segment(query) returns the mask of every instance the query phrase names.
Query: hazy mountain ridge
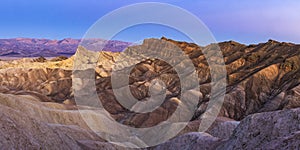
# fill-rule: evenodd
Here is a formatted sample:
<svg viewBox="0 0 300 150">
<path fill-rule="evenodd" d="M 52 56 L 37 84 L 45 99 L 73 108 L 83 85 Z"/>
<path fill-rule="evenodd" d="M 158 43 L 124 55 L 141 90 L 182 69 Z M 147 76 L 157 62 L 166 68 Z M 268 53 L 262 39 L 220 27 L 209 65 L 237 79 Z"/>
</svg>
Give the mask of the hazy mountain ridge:
<svg viewBox="0 0 300 150">
<path fill-rule="evenodd" d="M 13 39 L 0 39 L 0 58 L 1 56 L 10 57 L 41 57 L 39 56 L 48 57 L 67 56 L 69 57 L 75 54 L 77 48 L 81 40 L 68 38 L 60 40 L 41 39 L 25 38 L 15 38 Z M 131 43 L 127 42 L 117 41 L 116 40 L 108 41 L 100 39 L 90 39 L 88 40 L 86 39 L 83 41 L 88 42 L 93 42 L 97 46 L 101 45 L 106 44 L 104 50 L 115 51 L 115 52 L 120 51 L 121 51 L 125 48 L 131 44 Z"/>
</svg>

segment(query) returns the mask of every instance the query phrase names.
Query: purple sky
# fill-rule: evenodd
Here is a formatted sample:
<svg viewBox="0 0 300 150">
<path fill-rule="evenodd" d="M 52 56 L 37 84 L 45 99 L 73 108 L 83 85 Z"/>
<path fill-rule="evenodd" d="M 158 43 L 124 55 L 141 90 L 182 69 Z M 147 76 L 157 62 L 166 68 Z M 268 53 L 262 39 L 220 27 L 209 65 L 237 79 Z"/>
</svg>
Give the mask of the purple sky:
<svg viewBox="0 0 300 150">
<path fill-rule="evenodd" d="M 218 41 L 234 40 L 243 43 L 253 43 L 264 42 L 270 39 L 289 42 L 300 43 L 300 1 L 296 0 L 254 0 L 248 1 L 228 0 L 163 0 L 155 2 L 163 2 L 179 6 L 189 11 L 199 17 L 211 31 Z M 0 16 L 1 20 L 0 27 L 0 38 L 28 37 L 35 38 L 42 38 L 59 39 L 71 37 L 72 38 L 81 38 L 91 25 L 97 21 L 101 17 L 111 11 L 120 7 L 143 1 L 133 0 L 128 1 L 122 0 L 101 1 L 97 0 L 32 0 L 28 1 L 20 0 L 5 0 L 0 2 Z M 119 40 L 130 41 L 136 41 L 148 37 L 159 37 L 163 35 L 169 37 L 179 40 L 186 40 L 182 35 L 164 27 L 145 26 L 145 28 L 140 27 L 132 28 L 115 38 Z"/>
</svg>

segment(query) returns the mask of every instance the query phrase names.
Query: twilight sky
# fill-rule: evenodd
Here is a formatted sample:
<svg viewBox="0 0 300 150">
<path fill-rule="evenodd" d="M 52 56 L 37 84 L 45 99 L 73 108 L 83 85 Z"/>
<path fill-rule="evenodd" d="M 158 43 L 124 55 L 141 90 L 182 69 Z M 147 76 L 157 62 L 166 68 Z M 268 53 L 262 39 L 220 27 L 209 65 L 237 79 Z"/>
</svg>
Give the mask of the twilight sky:
<svg viewBox="0 0 300 150">
<path fill-rule="evenodd" d="M 234 40 L 243 43 L 253 43 L 264 42 L 271 39 L 296 43 L 300 43 L 300 0 L 253 0 L 249 1 L 231 0 L 161 0 L 155 2 L 162 2 L 172 4 L 183 8 L 197 16 L 202 20 L 214 35 L 217 41 Z M 104 15 L 117 8 L 131 4 L 145 1 L 139 0 L 111 0 L 107 1 L 93 0 L 2 0 L 0 4 L 0 38 L 12 38 L 19 37 L 42 38 L 56 39 L 71 38 L 82 38 L 91 25 Z M 181 34 L 176 31 L 171 30 L 165 27 L 146 25 L 147 26 L 135 27 L 129 29 L 116 37 L 117 40 L 132 41 L 137 41 L 149 37 L 159 37 L 164 36 L 179 40 L 186 40 Z"/>
</svg>

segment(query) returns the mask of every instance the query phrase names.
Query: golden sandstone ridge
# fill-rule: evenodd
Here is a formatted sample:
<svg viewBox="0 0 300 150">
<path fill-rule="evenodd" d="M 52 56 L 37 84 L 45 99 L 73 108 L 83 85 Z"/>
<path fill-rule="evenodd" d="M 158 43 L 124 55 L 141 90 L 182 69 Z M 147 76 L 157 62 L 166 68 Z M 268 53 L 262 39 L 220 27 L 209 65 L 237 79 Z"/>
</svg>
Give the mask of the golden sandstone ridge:
<svg viewBox="0 0 300 150">
<path fill-rule="evenodd" d="M 231 41 L 218 43 L 219 47 L 223 54 L 227 72 L 226 77 L 227 84 L 225 98 L 217 119 L 209 129 L 204 133 L 197 132 L 201 120 L 201 116 L 205 111 L 211 96 L 211 80 L 210 67 L 203 53 L 205 48 L 192 43 L 175 41 L 167 38 L 163 38 L 159 40 L 170 42 L 180 48 L 188 57 L 194 65 L 201 90 L 190 89 L 191 95 L 199 97 L 198 107 L 188 125 L 174 138 L 167 142 L 147 149 L 250 149 L 272 147 L 269 149 L 299 149 L 300 131 L 300 45 L 270 40 L 268 42 L 255 45 L 246 45 Z M 89 105 L 85 106 L 76 106 L 72 81 L 76 67 L 74 71 L 74 60 L 78 54 L 88 51 L 83 47 L 79 47 L 76 55 L 69 58 L 58 57 L 50 60 L 25 58 L 18 60 L 0 61 L 0 123 L 0 145 L 1 149 L 42 149 L 46 148 L 53 149 L 120 149 L 124 148 L 109 143 L 91 131 L 79 114 L 78 107 L 88 111 L 95 109 Z M 133 96 L 140 101 L 146 101 L 150 98 L 149 90 L 152 80 L 159 79 L 164 82 L 166 89 L 166 98 L 159 107 L 150 113 L 135 113 L 123 107 L 117 100 L 112 89 L 111 78 L 112 67 L 121 53 L 117 52 L 102 52 L 90 52 L 94 59 L 95 65 L 91 72 L 95 80 L 96 92 L 104 107 L 116 121 L 125 125 L 138 128 L 152 127 L 168 119 L 181 103 L 180 92 L 180 80 L 174 68 L 164 61 L 145 57 L 144 60 L 133 66 L 129 78 L 129 87 Z M 143 44 L 155 44 L 156 39 L 146 39 Z M 81 58 L 75 63 L 86 62 L 88 58 Z M 124 62 L 123 65 L 130 67 L 131 62 Z M 188 78 L 190 74 L 186 74 L 182 77 Z M 126 85 L 120 85 L 120 90 Z M 89 97 L 83 94 L 79 96 Z M 180 60 L 177 65 L 181 65 Z"/>
</svg>

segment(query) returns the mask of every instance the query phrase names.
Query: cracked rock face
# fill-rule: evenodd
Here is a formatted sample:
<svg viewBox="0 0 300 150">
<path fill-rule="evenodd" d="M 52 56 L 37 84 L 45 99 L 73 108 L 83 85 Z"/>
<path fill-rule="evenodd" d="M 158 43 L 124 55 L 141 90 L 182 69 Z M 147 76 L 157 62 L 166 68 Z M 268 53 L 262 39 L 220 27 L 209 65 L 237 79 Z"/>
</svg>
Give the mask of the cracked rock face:
<svg viewBox="0 0 300 150">
<path fill-rule="evenodd" d="M 281 147 L 294 148 L 299 140 L 299 109 L 292 109 L 300 107 L 300 46 L 295 44 L 272 41 L 255 45 L 244 45 L 233 41 L 218 43 L 223 54 L 226 71 L 227 88 L 223 105 L 217 119 L 205 133 L 185 133 L 190 132 L 197 132 L 201 120 L 201 116 L 205 111 L 211 98 L 211 83 L 213 75 L 207 61 L 207 56 L 216 63 L 215 70 L 216 74 L 221 71 L 219 59 L 206 49 L 213 48 L 214 45 L 203 47 L 190 43 L 174 41 L 162 37 L 163 42 L 168 42 L 180 49 L 187 57 L 175 57 L 170 54 L 165 55 L 171 63 L 182 69 L 177 70 L 165 61 L 148 57 L 152 54 L 134 54 L 130 49 L 137 49 L 143 52 L 144 47 L 158 47 L 156 39 L 146 39 L 142 46 L 134 46 L 129 48 L 128 52 L 132 54 L 137 59 L 127 58 L 120 52 L 91 52 L 80 46 L 77 54 L 69 59 L 61 58 L 39 61 L 27 59 L 8 61 L 0 61 L 0 85 L 2 114 L 1 123 L 10 128 L 0 132 L 7 135 L 12 133 L 16 135 L 22 135 L 20 139 L 15 139 L 14 143 L 21 143 L 12 148 L 20 148 L 27 143 L 31 143 L 28 148 L 38 148 L 43 147 L 42 140 L 37 140 L 38 137 L 42 137 L 44 132 L 48 132 L 54 142 L 63 143 L 67 147 L 57 147 L 59 148 L 92 149 L 102 148 L 113 149 L 121 148 L 106 142 L 100 138 L 90 137 L 91 131 L 80 117 L 77 108 L 94 109 L 93 104 L 95 97 L 90 96 L 89 89 L 90 82 L 95 85 L 97 96 L 105 108 L 116 121 L 125 125 L 138 128 L 153 127 L 166 120 L 174 113 L 177 107 L 191 108 L 188 103 L 183 103 L 180 95 L 185 92 L 189 93 L 189 99 L 195 100 L 198 108 L 191 114 L 192 118 L 188 126 L 173 139 L 152 149 L 167 149 L 167 147 L 187 149 L 200 148 L 214 149 L 217 147 L 221 149 L 247 149 L 267 147 L 277 149 Z M 151 104 L 160 104 L 155 110 L 145 113 L 136 113 L 121 105 L 113 90 L 118 88 L 120 97 L 128 97 L 132 96 L 139 102 L 149 102 L 147 106 Z M 194 87 L 192 83 L 181 83 L 180 76 L 187 79 L 191 78 L 191 72 L 182 64 L 190 60 L 195 68 L 200 90 Z M 127 70 L 118 69 L 118 75 L 129 72 L 128 82 L 124 82 L 121 77 L 114 80 L 119 83 L 117 87 L 112 86 L 112 72 L 116 63 L 131 69 Z M 86 100 L 77 107 L 74 97 L 74 87 L 82 90 L 76 94 Z M 144 111 L 138 104 L 129 106 L 132 110 Z M 38 127 L 36 128 L 29 128 L 21 123 L 23 121 Z M 3 139 L 2 146 L 9 146 L 9 140 Z M 77 131 L 82 135 L 80 139 L 73 137 Z M 73 69 L 75 63 L 88 65 L 79 67 Z M 182 91 L 181 85 L 186 85 L 186 91 Z M 30 116 L 31 120 L 23 120 L 25 118 Z M 92 60 L 87 55 L 93 55 Z M 46 128 L 45 131 L 39 128 Z M 75 56 L 85 56 L 79 58 Z M 76 80 L 76 84 L 71 84 Z M 292 125 L 287 125 L 287 121 Z"/>
<path fill-rule="evenodd" d="M 242 120 L 239 126 L 235 130 L 229 139 L 229 140 L 219 147 L 219 149 L 255 149 L 259 148 L 270 149 L 299 149 L 300 147 L 299 143 L 300 137 L 300 108 L 282 111 L 278 111 L 265 113 L 260 113 L 249 116 Z"/>
</svg>

